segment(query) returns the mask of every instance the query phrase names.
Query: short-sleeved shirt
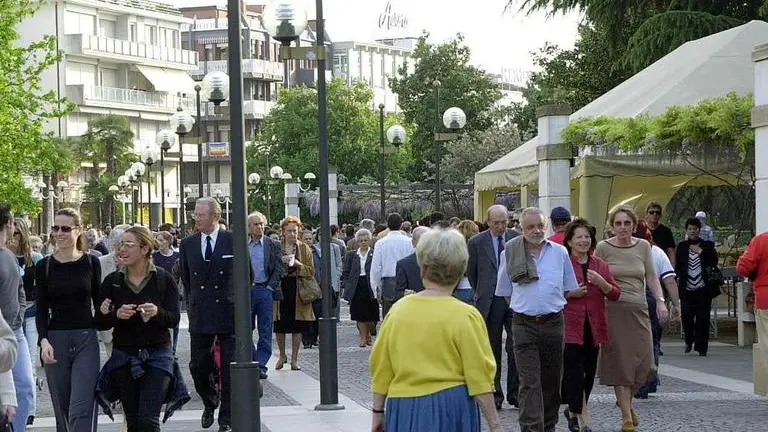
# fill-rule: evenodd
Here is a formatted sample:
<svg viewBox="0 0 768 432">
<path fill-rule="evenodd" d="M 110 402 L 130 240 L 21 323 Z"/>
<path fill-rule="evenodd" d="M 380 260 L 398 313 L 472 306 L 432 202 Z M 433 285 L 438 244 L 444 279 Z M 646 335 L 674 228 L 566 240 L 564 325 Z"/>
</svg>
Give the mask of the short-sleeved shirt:
<svg viewBox="0 0 768 432">
<path fill-rule="evenodd" d="M 659 278 L 659 279 L 663 281 L 669 277 L 674 277 L 676 276 L 675 272 L 667 255 L 662 249 L 655 245 L 652 245 L 652 252 L 654 263 L 654 267 Z"/>
<path fill-rule="evenodd" d="M 676 244 L 671 229 L 661 223 L 657 228 L 651 230 L 654 244 L 661 248 L 665 253 L 670 249 L 676 249 Z"/>
</svg>

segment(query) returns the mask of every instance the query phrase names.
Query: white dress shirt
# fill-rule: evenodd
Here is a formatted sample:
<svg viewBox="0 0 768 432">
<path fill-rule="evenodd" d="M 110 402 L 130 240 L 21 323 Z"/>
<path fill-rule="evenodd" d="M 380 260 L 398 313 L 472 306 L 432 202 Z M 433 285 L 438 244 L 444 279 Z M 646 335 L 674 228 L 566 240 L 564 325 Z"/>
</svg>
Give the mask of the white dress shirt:
<svg viewBox="0 0 768 432">
<path fill-rule="evenodd" d="M 218 224 L 216 224 L 216 228 L 210 234 L 206 234 L 201 232 L 201 254 L 205 259 L 205 252 L 207 244 L 207 236 L 211 236 L 211 245 L 212 251 L 215 250 L 216 243 L 218 235 L 220 229 Z"/>
<path fill-rule="evenodd" d="M 510 309 L 514 312 L 530 316 L 545 315 L 562 311 L 566 303 L 564 293 L 579 288 L 571 260 L 565 247 L 561 246 L 546 239 L 538 256 L 531 254 L 535 262 L 539 278 L 536 282 L 525 284 L 518 284 L 513 282 L 509 276 L 506 263 L 506 250 L 501 253 L 496 292 L 495 296 L 510 297 Z"/>
<path fill-rule="evenodd" d="M 367 258 L 370 253 L 371 249 L 369 248 L 364 254 L 360 252 L 360 249 L 357 250 L 357 253 L 360 259 L 361 266 L 360 272 L 360 276 L 366 276 L 366 270 L 365 270 Z"/>
<path fill-rule="evenodd" d="M 381 285 L 381 278 L 390 277 L 394 278 L 396 275 L 396 267 L 397 261 L 406 257 L 413 253 L 414 249 L 411 239 L 400 231 L 392 231 L 385 237 L 377 241 L 374 250 L 370 275 L 370 281 L 372 289 L 378 289 Z"/>
</svg>

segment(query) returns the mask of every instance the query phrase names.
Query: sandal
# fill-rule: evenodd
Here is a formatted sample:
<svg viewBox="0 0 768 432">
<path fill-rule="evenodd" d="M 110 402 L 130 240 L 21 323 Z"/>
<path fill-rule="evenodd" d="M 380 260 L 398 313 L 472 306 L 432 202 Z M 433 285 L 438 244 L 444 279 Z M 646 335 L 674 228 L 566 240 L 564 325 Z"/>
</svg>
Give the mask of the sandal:
<svg viewBox="0 0 768 432">
<path fill-rule="evenodd" d="M 621 432 L 636 432 L 636 430 L 635 426 L 632 421 L 628 421 L 630 422 L 624 422 L 621 429 Z"/>
<path fill-rule="evenodd" d="M 287 361 L 287 356 L 280 356 L 276 364 L 275 369 L 277 370 L 281 370 L 284 366 L 284 365 Z"/>
<path fill-rule="evenodd" d="M 630 408 L 631 417 L 633 426 L 637 427 L 638 425 L 639 427 L 639 418 L 633 408 Z M 615 406 L 620 407 L 617 401 Z"/>
<path fill-rule="evenodd" d="M 295 362 L 291 362 L 291 370 L 294 371 L 299 371 L 301 370 L 300 366 L 296 363 Z"/>
<path fill-rule="evenodd" d="M 568 408 L 565 408 L 564 412 L 563 410 L 563 415 L 564 415 L 567 421 L 567 426 L 569 431 L 572 432 L 580 432 L 579 426 L 578 419 L 576 416 L 571 414 Z"/>
</svg>

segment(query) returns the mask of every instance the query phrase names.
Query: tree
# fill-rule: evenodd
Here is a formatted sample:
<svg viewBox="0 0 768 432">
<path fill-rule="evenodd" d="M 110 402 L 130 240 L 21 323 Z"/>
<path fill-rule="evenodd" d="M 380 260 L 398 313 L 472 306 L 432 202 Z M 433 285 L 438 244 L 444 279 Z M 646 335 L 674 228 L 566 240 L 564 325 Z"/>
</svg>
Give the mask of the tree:
<svg viewBox="0 0 768 432">
<path fill-rule="evenodd" d="M 327 87 L 330 164 L 351 183 L 355 182 L 367 175 L 375 175 L 378 171 L 379 143 L 378 116 L 372 109 L 373 92 L 363 82 L 348 87 L 343 80 L 333 79 Z M 260 140 L 269 150 L 271 165 L 278 165 L 295 178 L 301 178 L 307 171 L 318 175 L 319 167 L 317 93 L 315 89 L 307 87 L 297 87 L 283 90 L 275 106 L 264 120 Z M 399 156 L 390 158 L 388 173 L 391 179 L 404 171 L 403 167 L 408 161 Z M 399 150 L 399 154 L 408 153 L 408 141 Z M 264 160 L 256 161 L 253 169 L 265 166 Z M 395 118 L 387 117 L 385 124 L 394 124 Z M 260 172 L 263 178 L 266 170 L 262 169 L 254 172 Z"/>
<path fill-rule="evenodd" d="M 768 0 L 716 0 L 712 1 L 692 0 L 509 0 L 508 7 L 518 7 L 522 11 L 528 13 L 543 11 L 553 14 L 581 11 L 585 14 L 587 20 L 603 29 L 608 40 L 623 41 L 622 35 L 628 27 L 634 30 L 624 51 L 620 51 L 621 44 L 613 45 L 610 53 L 620 53 L 621 61 L 626 65 L 630 66 L 633 72 L 638 72 L 684 43 L 741 25 L 751 20 L 763 19 L 768 11 Z"/>
<path fill-rule="evenodd" d="M 512 151 L 519 146 L 521 142 L 517 129 L 514 125 L 510 124 L 481 131 L 477 131 L 464 134 L 458 139 L 447 143 L 445 147 L 447 155 L 443 163 L 442 172 L 445 182 L 460 183 L 472 183 L 476 172 Z"/>
<path fill-rule="evenodd" d="M 60 56 L 56 49 L 56 39 L 51 35 L 25 46 L 19 46 L 16 25 L 34 14 L 42 3 L 26 0 L 0 0 L 0 81 L 0 153 L 0 200 L 8 202 L 17 213 L 31 213 L 37 211 L 40 202 L 32 198 L 31 190 L 24 187 L 22 174 L 37 175 L 51 171 L 62 164 L 51 136 L 45 132 L 44 128 L 47 121 L 65 114 L 71 107 L 67 102 L 57 99 L 55 91 L 44 91 L 41 87 L 41 73 L 56 63 Z"/>
<path fill-rule="evenodd" d="M 442 115 L 445 109 L 454 106 L 460 107 L 468 117 L 465 132 L 484 130 L 492 126 L 496 120 L 493 112 L 494 104 L 502 96 L 499 87 L 484 71 L 469 64 L 470 52 L 461 35 L 443 44 L 435 45 L 428 43 L 428 34 L 423 34 L 419 40 L 412 54 L 412 60 L 407 60 L 398 71 L 396 77 L 390 79 L 390 88 L 399 96 L 399 105 L 402 110 L 405 121 L 413 124 L 414 130 L 410 140 L 414 162 L 408 171 L 408 178 L 413 181 L 428 181 L 434 177 L 436 154 L 433 134 L 436 127 L 442 128 Z M 432 83 L 436 80 L 440 80 L 439 97 L 440 113 L 436 112 L 437 93 Z M 409 72 L 412 62 L 414 71 Z"/>
<path fill-rule="evenodd" d="M 114 204 L 113 194 L 109 192 L 109 187 L 115 184 L 117 177 L 137 159 L 133 146 L 133 135 L 127 117 L 115 115 L 106 115 L 93 118 L 89 121 L 86 133 L 78 140 L 77 153 L 80 159 L 92 163 L 90 179 L 84 190 L 85 197 L 92 204 L 92 215 L 97 215 L 96 220 L 91 222 L 99 226 L 103 225 L 103 220 L 110 220 Z M 102 165 L 106 167 L 106 171 L 102 171 Z"/>
<path fill-rule="evenodd" d="M 536 135 L 537 131 L 536 109 L 540 106 L 548 104 L 567 104 L 575 111 L 596 99 L 630 77 L 632 71 L 611 55 L 611 46 L 618 42 L 608 39 L 605 32 L 593 25 L 584 24 L 579 27 L 579 38 L 572 50 L 563 50 L 552 44 L 547 44 L 533 55 L 533 62 L 538 71 L 532 73 L 528 85 L 523 91 L 525 102 L 513 104 L 510 108 L 510 120 L 518 126 L 521 140 L 526 141 Z M 631 32 L 627 31 L 622 36 L 625 44 Z"/>
</svg>

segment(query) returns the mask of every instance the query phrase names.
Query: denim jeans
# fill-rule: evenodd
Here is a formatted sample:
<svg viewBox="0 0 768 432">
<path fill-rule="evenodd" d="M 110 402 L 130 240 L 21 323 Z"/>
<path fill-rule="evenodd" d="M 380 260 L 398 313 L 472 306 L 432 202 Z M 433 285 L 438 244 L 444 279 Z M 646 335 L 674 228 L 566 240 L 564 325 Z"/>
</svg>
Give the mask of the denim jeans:
<svg viewBox="0 0 768 432">
<path fill-rule="evenodd" d="M 266 365 L 270 358 L 272 353 L 273 311 L 273 291 L 266 287 L 257 286 L 251 289 L 251 317 L 252 327 L 258 331 L 258 343 L 257 341 L 255 360 L 263 371 L 268 370 Z"/>
<path fill-rule="evenodd" d="M 474 306 L 474 290 L 470 289 L 455 289 L 453 295 L 454 297 L 470 305 Z"/>
<path fill-rule="evenodd" d="M 14 431 L 25 431 L 28 416 L 34 414 L 36 393 L 35 381 L 33 375 L 33 370 L 28 343 L 23 331 L 22 326 L 18 329 L 14 330 L 18 344 L 17 359 L 12 371 L 15 386 L 18 405 L 17 412 L 14 422 Z"/>
<path fill-rule="evenodd" d="M 160 431 L 160 413 L 172 379 L 166 372 L 152 367 L 144 366 L 144 375 L 137 379 L 133 379 L 130 363 L 112 371 L 112 377 L 117 385 L 119 396 L 124 412 L 128 432 L 153 432 Z"/>
<path fill-rule="evenodd" d="M 42 379 L 44 374 L 40 357 L 39 350 L 37 343 L 39 336 L 37 329 L 35 316 L 33 316 L 24 318 L 23 330 L 28 344 L 31 362 L 33 370 L 33 377 L 35 380 Z M 30 415 L 35 415 L 36 411 L 36 402 L 31 410 Z"/>
</svg>

